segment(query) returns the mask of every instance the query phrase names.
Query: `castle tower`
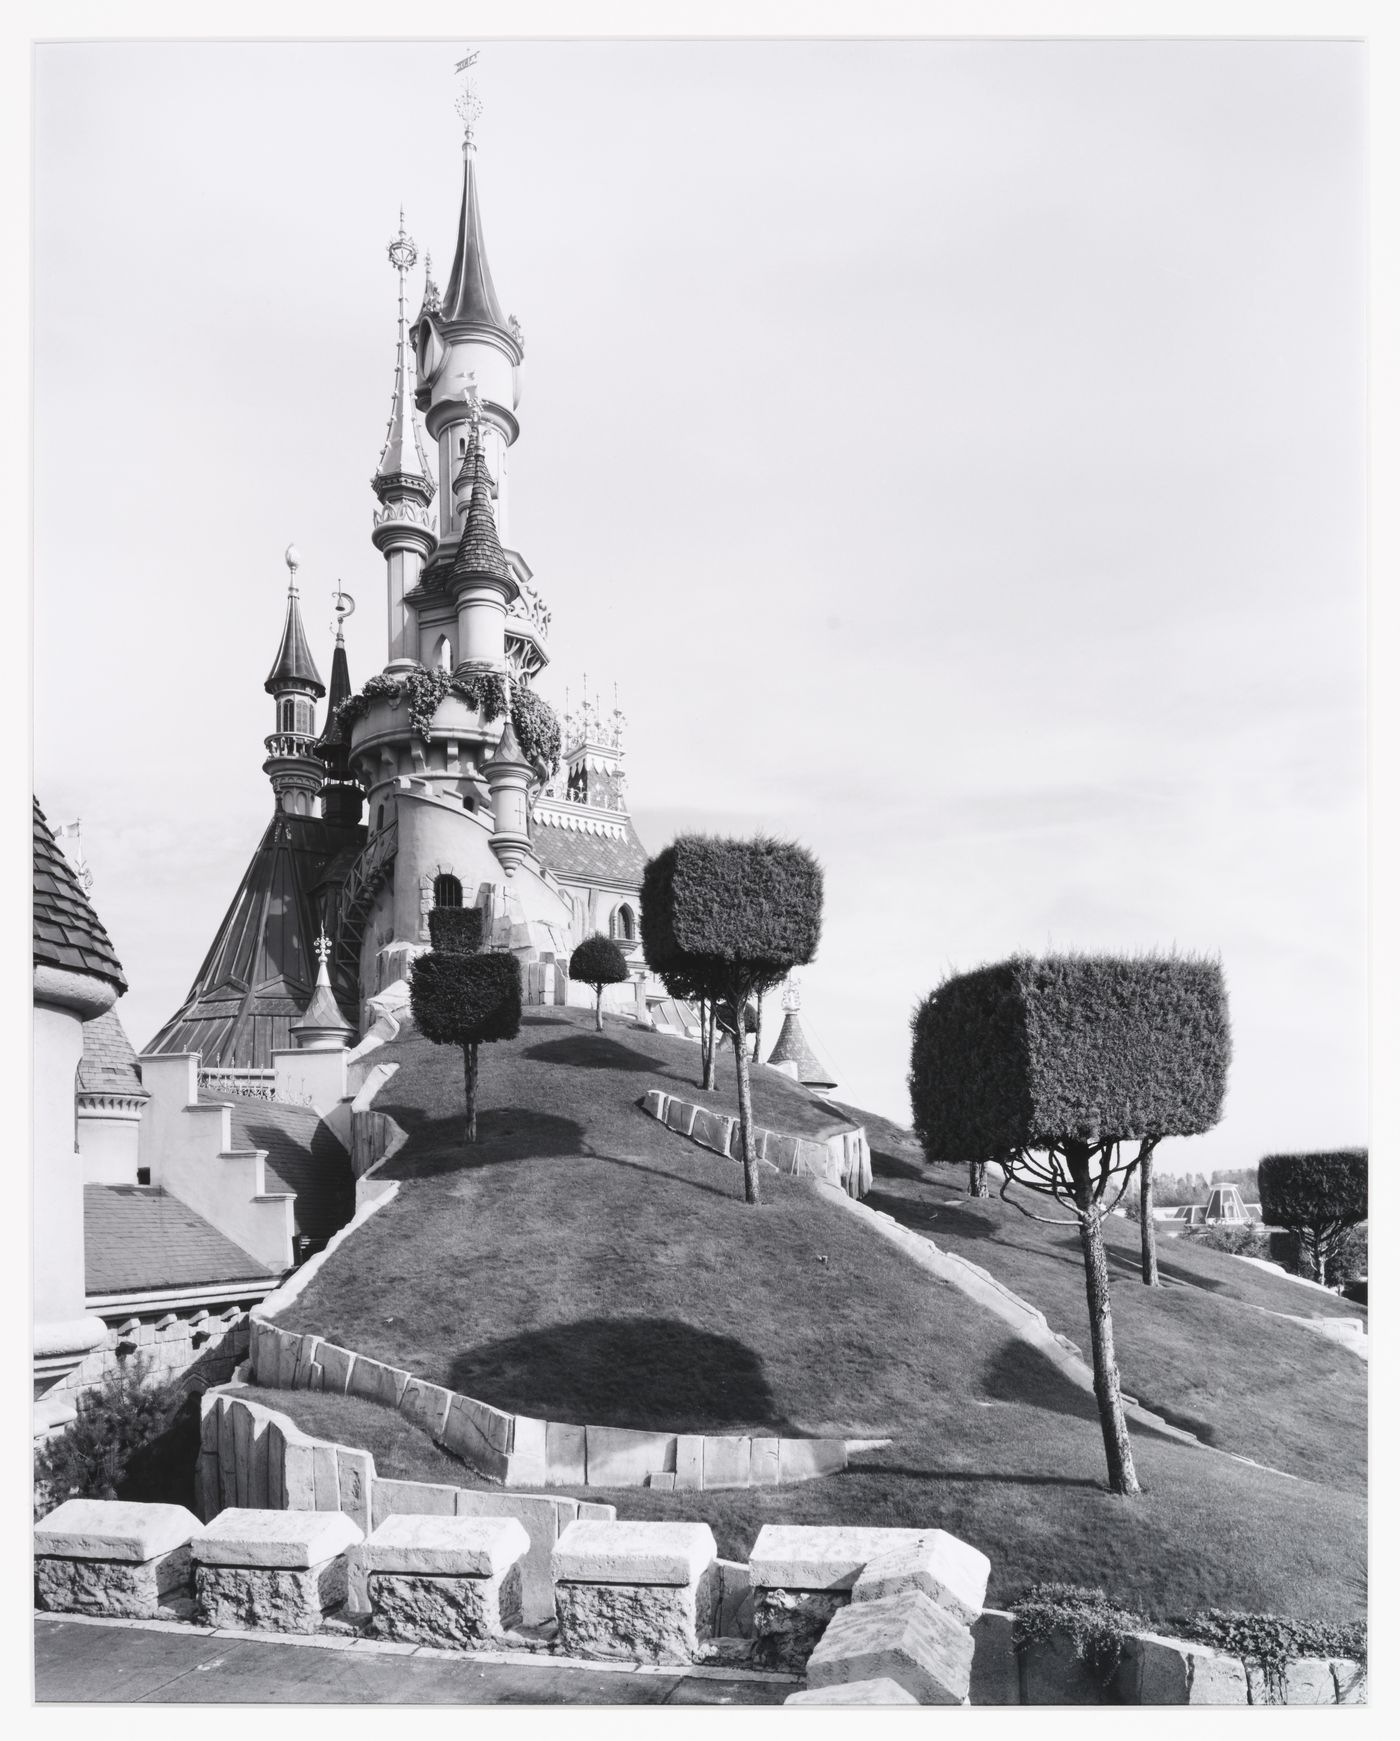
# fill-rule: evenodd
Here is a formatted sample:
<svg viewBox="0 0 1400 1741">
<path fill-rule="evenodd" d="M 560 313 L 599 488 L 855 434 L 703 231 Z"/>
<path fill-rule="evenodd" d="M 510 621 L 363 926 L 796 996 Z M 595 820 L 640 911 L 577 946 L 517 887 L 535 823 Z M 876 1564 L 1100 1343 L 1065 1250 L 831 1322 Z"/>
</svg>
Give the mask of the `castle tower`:
<svg viewBox="0 0 1400 1741">
<path fill-rule="evenodd" d="M 352 694 L 343 630 L 344 618 L 353 612 L 354 600 L 338 589 L 336 596 L 337 619 L 325 732 L 316 749 L 325 767 L 325 782 L 321 789 L 322 816 L 328 821 L 341 826 L 356 826 L 361 820 L 364 796 L 350 769 L 348 736 L 337 720 L 337 710 Z"/>
<path fill-rule="evenodd" d="M 415 664 L 419 649 L 411 643 L 411 626 L 403 599 L 416 588 L 424 565 L 436 543 L 429 506 L 437 488 L 422 450 L 411 398 L 409 344 L 406 317 L 406 275 L 418 259 L 414 242 L 405 232 L 402 208 L 398 233 L 388 246 L 388 256 L 398 275 L 398 325 L 394 389 L 386 438 L 372 484 L 380 505 L 374 516 L 372 540 L 385 559 L 388 583 L 388 669 Z"/>
<path fill-rule="evenodd" d="M 563 772 L 566 797 L 572 802 L 610 811 L 625 812 L 627 808 L 625 791 L 626 777 L 622 767 L 624 718 L 615 701 L 609 714 L 597 700 L 589 702 L 585 680 L 583 699 L 578 713 L 569 715 L 564 725 Z"/>
<path fill-rule="evenodd" d="M 464 122 L 462 194 L 452 268 L 442 299 L 427 295 L 411 334 L 417 372 L 416 406 L 424 413 L 427 433 L 436 446 L 442 512 L 441 537 L 446 544 L 463 529 L 462 503 L 455 504 L 449 516 L 453 481 L 469 443 L 472 405 L 480 406 L 487 467 L 493 476 L 497 521 L 502 537 L 509 537 L 508 450 L 520 432 L 515 412 L 519 402 L 523 339 L 518 322 L 503 314 L 486 256 L 476 175 L 474 130 L 481 111 L 480 97 L 468 86 L 457 106 Z"/>
<path fill-rule="evenodd" d="M 535 777 L 534 770 L 521 749 L 508 717 L 500 741 L 485 769 L 485 777 L 490 788 L 495 828 L 492 840 L 493 851 L 510 877 L 526 858 L 538 864 L 531 845 L 528 806 L 528 790 Z"/>
<path fill-rule="evenodd" d="M 275 700 L 275 732 L 264 740 L 268 756 L 262 767 L 272 783 L 279 810 L 298 816 L 313 816 L 315 799 L 325 778 L 325 768 L 315 753 L 314 703 L 326 692 L 316 669 L 302 624 L 296 582 L 299 555 L 291 544 L 284 553 L 289 572 L 288 600 L 283 633 L 277 656 L 263 687 Z"/>
<path fill-rule="evenodd" d="M 458 665 L 488 665 L 506 673 L 506 618 L 521 589 L 508 563 L 498 535 L 492 504 L 491 480 L 485 460 L 482 415 L 475 404 L 471 408 L 469 445 L 462 470 L 471 464 L 471 492 L 462 525 L 462 533 L 444 586 L 456 609 Z"/>
</svg>

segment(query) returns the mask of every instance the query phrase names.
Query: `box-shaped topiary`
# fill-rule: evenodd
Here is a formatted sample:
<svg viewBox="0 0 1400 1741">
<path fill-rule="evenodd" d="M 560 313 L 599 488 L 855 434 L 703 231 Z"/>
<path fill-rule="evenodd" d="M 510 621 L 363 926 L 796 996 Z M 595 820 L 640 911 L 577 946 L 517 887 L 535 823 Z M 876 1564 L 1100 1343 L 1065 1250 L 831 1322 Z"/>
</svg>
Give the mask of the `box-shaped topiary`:
<svg viewBox="0 0 1400 1741">
<path fill-rule="evenodd" d="M 1368 1217 L 1368 1150 L 1354 1149 L 1265 1156 L 1259 1164 L 1258 1177 L 1261 1213 L 1266 1224 L 1295 1231 L 1318 1280 L 1325 1286 L 1346 1231 Z"/>
<path fill-rule="evenodd" d="M 433 951 L 442 954 L 474 954 L 480 951 L 483 939 L 484 915 L 482 909 L 475 907 L 436 907 L 429 912 L 429 930 Z"/>
<path fill-rule="evenodd" d="M 410 994 L 412 1013 L 421 1034 L 433 1043 L 459 1046 L 463 1054 L 466 1115 L 465 1141 L 476 1142 L 476 1112 L 479 1044 L 513 1038 L 519 1032 L 522 1004 L 521 970 L 517 958 L 507 953 L 454 954 L 434 952 L 417 957 L 411 969 Z"/>
</svg>

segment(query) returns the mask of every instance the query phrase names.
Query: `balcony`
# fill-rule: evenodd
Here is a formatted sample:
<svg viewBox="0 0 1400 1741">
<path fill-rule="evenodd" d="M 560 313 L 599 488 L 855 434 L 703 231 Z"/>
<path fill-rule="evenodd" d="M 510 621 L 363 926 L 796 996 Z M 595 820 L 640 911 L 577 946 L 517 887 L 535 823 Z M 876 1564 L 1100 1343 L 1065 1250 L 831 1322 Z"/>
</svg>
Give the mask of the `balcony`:
<svg viewBox="0 0 1400 1741">
<path fill-rule="evenodd" d="M 285 732 L 271 735 L 264 740 L 268 758 L 294 758 L 315 760 L 314 747 L 318 740 L 318 734 Z"/>
</svg>

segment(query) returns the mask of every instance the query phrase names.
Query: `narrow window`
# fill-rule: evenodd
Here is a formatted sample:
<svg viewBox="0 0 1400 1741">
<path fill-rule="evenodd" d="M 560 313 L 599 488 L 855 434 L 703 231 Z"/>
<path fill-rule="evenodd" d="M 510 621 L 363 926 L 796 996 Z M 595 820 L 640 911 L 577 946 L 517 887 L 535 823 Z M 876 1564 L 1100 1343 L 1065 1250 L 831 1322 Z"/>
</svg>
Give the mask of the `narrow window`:
<svg viewBox="0 0 1400 1741">
<path fill-rule="evenodd" d="M 291 698 L 284 698 L 279 705 L 279 731 L 290 732 L 295 729 L 295 704 Z"/>
<path fill-rule="evenodd" d="M 625 903 L 616 910 L 613 916 L 611 932 L 614 939 L 628 941 L 634 940 L 634 916 L 631 907 Z"/>
<path fill-rule="evenodd" d="M 382 802 L 377 808 L 376 832 L 382 832 L 384 826 L 385 808 Z"/>
<path fill-rule="evenodd" d="M 455 876 L 443 874 L 437 877 L 434 882 L 434 906 L 440 908 L 459 908 L 463 905 L 461 884 Z"/>
</svg>

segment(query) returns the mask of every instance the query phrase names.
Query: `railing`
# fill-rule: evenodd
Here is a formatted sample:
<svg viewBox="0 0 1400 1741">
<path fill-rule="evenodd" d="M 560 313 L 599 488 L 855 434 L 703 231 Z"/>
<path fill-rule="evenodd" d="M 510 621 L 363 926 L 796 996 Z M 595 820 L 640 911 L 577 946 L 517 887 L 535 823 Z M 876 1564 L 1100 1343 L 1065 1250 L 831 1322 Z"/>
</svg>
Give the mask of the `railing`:
<svg viewBox="0 0 1400 1741">
<path fill-rule="evenodd" d="M 199 1069 L 197 1080 L 200 1090 L 213 1094 L 272 1101 L 275 1097 L 275 1071 L 259 1069 L 228 1067 L 223 1068 Z"/>
<path fill-rule="evenodd" d="M 269 757 L 316 759 L 314 755 L 314 746 L 319 740 L 315 733 L 276 733 L 264 739 L 265 747 Z"/>
</svg>

